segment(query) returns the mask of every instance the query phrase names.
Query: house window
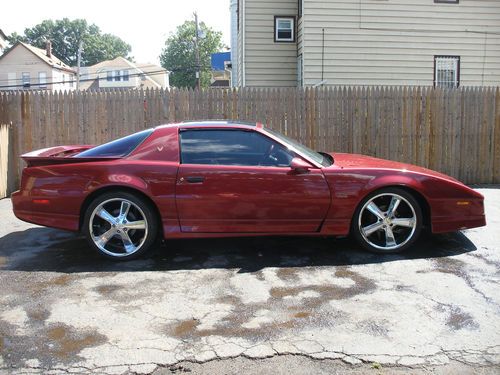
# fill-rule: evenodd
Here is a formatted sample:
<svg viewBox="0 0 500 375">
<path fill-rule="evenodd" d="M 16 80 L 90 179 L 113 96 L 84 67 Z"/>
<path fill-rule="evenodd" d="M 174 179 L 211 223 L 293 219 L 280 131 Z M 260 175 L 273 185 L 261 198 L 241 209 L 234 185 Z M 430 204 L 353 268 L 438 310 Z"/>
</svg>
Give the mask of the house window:
<svg viewBox="0 0 500 375">
<path fill-rule="evenodd" d="M 108 82 L 113 80 L 113 71 L 107 71 L 107 77 L 106 79 Z"/>
<path fill-rule="evenodd" d="M 70 75 L 69 78 L 69 86 L 72 87 L 73 87 L 74 81 L 74 76 Z"/>
<path fill-rule="evenodd" d="M 275 42 L 295 42 L 295 17 L 291 16 L 275 16 Z"/>
<path fill-rule="evenodd" d="M 22 80 L 23 88 L 29 88 L 30 86 L 30 73 L 28 72 L 23 72 L 22 75 Z"/>
<path fill-rule="evenodd" d="M 434 87 L 451 88 L 455 88 L 459 86 L 460 80 L 460 56 L 435 56 L 434 81 Z"/>
<path fill-rule="evenodd" d="M 114 71 L 114 81 L 119 81 L 121 80 L 120 71 L 118 70 L 116 71 Z"/>
<path fill-rule="evenodd" d="M 459 0 L 434 0 L 434 3 L 441 3 L 458 4 L 459 2 Z"/>
<path fill-rule="evenodd" d="M 123 81 L 129 81 L 129 72 L 128 70 L 124 70 L 123 72 L 122 70 L 122 77 Z"/>
<path fill-rule="evenodd" d="M 44 89 L 48 86 L 46 84 L 47 82 L 47 76 L 46 72 L 39 72 L 38 75 L 39 84 L 39 88 Z"/>
<path fill-rule="evenodd" d="M 65 85 L 66 83 L 66 75 L 64 74 L 62 74 L 62 84 Z"/>
</svg>

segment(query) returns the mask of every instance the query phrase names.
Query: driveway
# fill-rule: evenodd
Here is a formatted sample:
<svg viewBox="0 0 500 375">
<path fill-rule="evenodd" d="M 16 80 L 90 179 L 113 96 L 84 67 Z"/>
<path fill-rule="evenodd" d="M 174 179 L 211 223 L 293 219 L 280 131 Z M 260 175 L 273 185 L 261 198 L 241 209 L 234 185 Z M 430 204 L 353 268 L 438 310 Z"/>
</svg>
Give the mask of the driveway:
<svg viewBox="0 0 500 375">
<path fill-rule="evenodd" d="M 459 233 L 425 237 L 405 255 L 374 255 L 359 251 L 354 243 L 347 239 L 299 238 L 214 239 L 169 241 L 146 259 L 117 264 L 102 260 L 89 252 L 84 239 L 79 235 L 23 223 L 14 217 L 9 199 L 0 200 L 0 372 L 109 373 L 242 373 L 277 373 L 296 374 L 343 372 L 360 373 L 372 369 L 396 374 L 414 367 L 414 373 L 460 371 L 496 374 L 500 369 L 500 189 L 479 189 L 486 197 L 488 226 Z"/>
</svg>

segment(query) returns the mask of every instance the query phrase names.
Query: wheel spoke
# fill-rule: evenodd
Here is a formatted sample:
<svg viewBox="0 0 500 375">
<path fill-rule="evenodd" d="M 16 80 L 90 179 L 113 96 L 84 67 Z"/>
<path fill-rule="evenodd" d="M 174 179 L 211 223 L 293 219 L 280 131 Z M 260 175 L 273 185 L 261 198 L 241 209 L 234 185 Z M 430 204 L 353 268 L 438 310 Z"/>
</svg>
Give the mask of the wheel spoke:
<svg viewBox="0 0 500 375">
<path fill-rule="evenodd" d="M 373 214 L 376 216 L 381 219 L 384 219 L 384 215 L 383 213 L 374 202 L 370 202 L 366 208 Z"/>
<path fill-rule="evenodd" d="M 104 207 L 101 207 L 96 213 L 97 217 L 98 216 L 109 223 L 110 225 L 116 224 L 116 218 L 109 213 Z"/>
<path fill-rule="evenodd" d="M 415 218 L 411 217 L 413 218 L 396 218 L 392 220 L 393 225 L 395 226 L 413 228 L 415 225 Z"/>
<path fill-rule="evenodd" d="M 126 228 L 129 230 L 145 230 L 146 228 L 146 224 L 144 220 L 139 220 L 137 221 L 129 222 L 125 224 L 125 228 Z"/>
<path fill-rule="evenodd" d="M 118 219 L 119 222 L 122 223 L 126 220 L 131 205 L 130 203 L 126 201 L 122 201 L 121 203 L 120 212 Z"/>
<path fill-rule="evenodd" d="M 391 227 L 387 226 L 385 229 L 386 245 L 388 247 L 396 246 L 397 244 Z"/>
<path fill-rule="evenodd" d="M 132 242 L 128 234 L 129 233 L 123 232 L 119 234 L 121 235 L 120 236 L 124 246 L 126 253 L 130 253 L 135 251 L 136 249 L 136 247 Z"/>
<path fill-rule="evenodd" d="M 107 231 L 99 236 L 95 236 L 93 239 L 97 246 L 104 248 L 105 246 L 109 241 L 116 233 L 116 229 L 114 228 L 112 228 Z"/>
<path fill-rule="evenodd" d="M 398 198 L 394 196 L 393 196 L 390 203 L 389 207 L 387 211 L 388 216 L 393 216 L 395 213 L 401 201 L 402 200 Z"/>
<path fill-rule="evenodd" d="M 364 227 L 362 229 L 366 237 L 377 231 L 383 228 L 383 223 L 381 222 L 376 222 L 372 224 Z"/>
</svg>

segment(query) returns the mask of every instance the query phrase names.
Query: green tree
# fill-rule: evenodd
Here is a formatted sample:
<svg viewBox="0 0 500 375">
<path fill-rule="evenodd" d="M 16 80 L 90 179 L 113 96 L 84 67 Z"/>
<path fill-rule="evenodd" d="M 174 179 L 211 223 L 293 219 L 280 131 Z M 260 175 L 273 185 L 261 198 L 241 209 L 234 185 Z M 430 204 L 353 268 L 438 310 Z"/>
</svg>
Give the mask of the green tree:
<svg viewBox="0 0 500 375">
<path fill-rule="evenodd" d="M 169 36 L 165 43 L 165 47 L 160 56 L 161 65 L 171 72 L 170 79 L 170 85 L 177 87 L 189 87 L 194 88 L 196 84 L 196 64 L 195 41 L 196 26 L 194 21 L 185 21 L 184 24 L 177 27 L 176 31 Z M 201 87 L 209 87 L 211 78 L 210 69 L 211 65 L 210 58 L 212 53 L 219 52 L 225 47 L 222 41 L 222 33 L 214 30 L 202 22 L 199 25 L 199 45 L 201 80 Z"/>
<path fill-rule="evenodd" d="M 95 24 L 88 24 L 86 20 L 82 19 L 70 20 L 66 18 L 59 20 L 44 20 L 39 24 L 31 28 L 25 28 L 23 36 L 16 33 L 11 34 L 8 38 L 12 44 L 21 41 L 40 48 L 45 48 L 47 39 L 51 41 L 54 55 L 70 66 L 75 66 L 77 63 L 77 58 L 79 42 L 82 41 L 83 45 L 82 58 L 81 62 L 83 66 L 92 65 L 104 60 L 114 59 L 119 56 L 130 58 L 131 46 L 118 37 L 110 34 L 103 34 Z"/>
</svg>

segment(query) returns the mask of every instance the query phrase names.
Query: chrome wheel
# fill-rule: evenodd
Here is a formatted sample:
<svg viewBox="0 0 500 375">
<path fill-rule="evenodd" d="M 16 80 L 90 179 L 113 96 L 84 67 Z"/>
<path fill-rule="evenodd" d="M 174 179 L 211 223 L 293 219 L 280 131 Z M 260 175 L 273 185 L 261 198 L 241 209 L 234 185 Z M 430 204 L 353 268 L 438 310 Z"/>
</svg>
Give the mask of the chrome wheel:
<svg viewBox="0 0 500 375">
<path fill-rule="evenodd" d="M 359 213 L 358 220 L 358 229 L 360 234 L 369 246 L 380 251 L 393 251 L 401 248 L 407 244 L 413 237 L 420 223 L 414 207 L 410 201 L 404 197 L 396 193 L 386 192 L 375 196 L 369 199 L 362 207 Z"/>
<path fill-rule="evenodd" d="M 97 248 L 104 253 L 112 257 L 128 257 L 140 250 L 148 236 L 148 223 L 147 218 L 142 209 L 136 203 L 124 198 L 115 198 L 106 200 L 98 205 L 92 212 L 88 224 L 91 239 Z"/>
</svg>

